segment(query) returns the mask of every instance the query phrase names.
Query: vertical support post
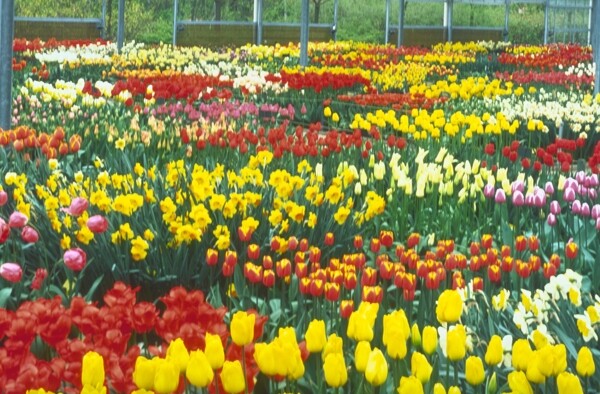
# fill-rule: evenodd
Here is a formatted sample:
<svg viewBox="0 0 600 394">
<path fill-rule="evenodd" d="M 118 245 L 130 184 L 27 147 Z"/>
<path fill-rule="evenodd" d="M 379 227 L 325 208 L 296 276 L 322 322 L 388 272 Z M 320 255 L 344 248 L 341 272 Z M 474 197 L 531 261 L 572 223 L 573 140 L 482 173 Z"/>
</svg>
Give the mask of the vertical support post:
<svg viewBox="0 0 600 394">
<path fill-rule="evenodd" d="M 509 25 L 510 5 L 510 0 L 506 0 L 505 3 L 505 16 L 504 27 L 503 38 L 504 42 L 508 42 L 509 34 Z"/>
<path fill-rule="evenodd" d="M 14 0 L 1 0 L 0 41 L 0 128 L 7 130 L 11 128 L 12 84 L 12 66 L 13 50 L 14 28 Z"/>
<path fill-rule="evenodd" d="M 332 38 L 335 43 L 336 40 L 338 25 L 338 12 L 339 0 L 335 0 L 334 3 L 334 12 L 333 19 L 332 34 Z"/>
<path fill-rule="evenodd" d="M 587 41 L 587 45 L 592 45 L 592 39 L 594 32 L 594 26 L 593 22 L 594 12 L 595 7 L 597 7 L 598 2 L 594 1 L 595 0 L 590 0 L 589 8 L 588 29 Z"/>
<path fill-rule="evenodd" d="M 178 20 L 178 0 L 174 0 L 173 22 L 173 36 L 172 45 L 175 46 L 177 45 L 177 40 Z"/>
<path fill-rule="evenodd" d="M 125 0 L 119 0 L 118 5 L 118 19 L 117 42 L 117 48 L 120 53 L 123 46 L 124 40 L 125 16 L 124 18 L 125 12 Z"/>
<path fill-rule="evenodd" d="M 600 94 L 600 28 L 600 6 L 596 0 L 592 7 L 592 39 L 593 57 L 595 64 L 595 74 L 594 91 L 594 95 Z"/>
<path fill-rule="evenodd" d="M 254 20 L 253 20 L 255 28 L 255 45 L 263 45 L 263 0 L 255 0 L 254 3 Z"/>
<path fill-rule="evenodd" d="M 403 31 L 404 27 L 405 9 L 405 0 L 399 0 L 399 5 L 398 24 L 397 45 L 398 48 L 402 46 L 403 44 Z"/>
<path fill-rule="evenodd" d="M 447 24 L 447 40 L 448 42 L 452 42 L 452 36 L 453 16 L 453 0 L 446 0 L 447 6 L 446 10 L 447 14 L 446 18 Z"/>
<path fill-rule="evenodd" d="M 302 0 L 301 16 L 300 47 L 300 64 L 302 67 L 306 67 L 308 63 L 308 47 L 309 25 L 309 0 Z"/>
<path fill-rule="evenodd" d="M 106 30 L 107 26 L 106 25 L 107 5 L 107 0 L 103 0 L 102 3 L 102 37 L 103 39 L 107 39 L 108 35 L 108 33 Z"/>
<path fill-rule="evenodd" d="M 386 0 L 385 11 L 385 33 L 384 44 L 388 45 L 389 37 L 389 24 L 390 4 L 390 0 Z"/>
<path fill-rule="evenodd" d="M 550 0 L 546 0 L 545 2 L 544 19 L 544 38 L 543 36 L 544 41 L 544 45 L 548 44 L 549 30 L 549 16 Z"/>
</svg>

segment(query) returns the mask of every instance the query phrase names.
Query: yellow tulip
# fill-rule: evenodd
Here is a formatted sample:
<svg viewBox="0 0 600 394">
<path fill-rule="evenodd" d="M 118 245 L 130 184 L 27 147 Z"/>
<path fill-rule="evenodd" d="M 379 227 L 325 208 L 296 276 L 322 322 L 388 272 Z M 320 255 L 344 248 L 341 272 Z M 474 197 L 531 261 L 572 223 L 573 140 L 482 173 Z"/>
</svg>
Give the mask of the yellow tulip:
<svg viewBox="0 0 600 394">
<path fill-rule="evenodd" d="M 83 385 L 82 390 L 81 389 L 80 394 L 106 394 L 108 389 L 104 386 L 96 387 L 89 385 Z"/>
<path fill-rule="evenodd" d="M 344 358 L 342 353 L 331 353 L 327 355 L 323 367 L 326 382 L 328 386 L 336 388 L 342 386 L 346 384 L 348 378 L 346 366 Z"/>
<path fill-rule="evenodd" d="M 508 386 L 513 392 L 518 393 L 529 394 L 533 394 L 533 390 L 527 379 L 527 377 L 523 371 L 514 371 L 508 374 Z"/>
<path fill-rule="evenodd" d="M 487 365 L 492 366 L 498 365 L 502 361 L 503 357 L 503 350 L 501 337 L 497 335 L 493 335 L 490 340 L 485 355 L 485 361 Z"/>
<path fill-rule="evenodd" d="M 437 335 L 437 330 L 432 326 L 427 326 L 423 328 L 422 343 L 423 350 L 426 354 L 431 355 L 436 351 L 438 338 Z"/>
<path fill-rule="evenodd" d="M 186 371 L 186 377 L 193 386 L 200 387 L 207 387 L 212 381 L 214 377 L 214 372 L 204 352 L 200 350 L 190 352 L 189 360 Z"/>
<path fill-rule="evenodd" d="M 327 341 L 325 322 L 322 320 L 317 320 L 315 319 L 310 322 L 305 335 L 306 343 L 307 350 L 311 353 L 317 353 L 322 351 Z"/>
<path fill-rule="evenodd" d="M 182 339 L 178 338 L 172 341 L 171 341 L 167 349 L 166 359 L 170 360 L 176 364 L 181 372 L 186 372 L 188 362 L 190 357 L 187 349 Z"/>
<path fill-rule="evenodd" d="M 81 377 L 82 385 L 84 386 L 88 385 L 93 387 L 99 389 L 104 386 L 105 376 L 104 363 L 103 359 L 101 355 L 92 351 L 88 351 L 84 356 L 82 362 L 82 368 Z"/>
<path fill-rule="evenodd" d="M 205 340 L 205 348 L 204 352 L 213 370 L 217 370 L 221 368 L 225 360 L 224 350 L 221 338 L 217 335 L 206 333 Z"/>
<path fill-rule="evenodd" d="M 454 361 L 458 361 L 464 358 L 466 351 L 466 332 L 464 326 L 458 325 L 452 329 L 448 331 L 447 336 L 447 355 L 449 360 Z"/>
<path fill-rule="evenodd" d="M 593 356 L 589 348 L 583 345 L 579 350 L 577 359 L 576 368 L 577 373 L 582 377 L 589 377 L 595 374 L 595 364 Z"/>
<path fill-rule="evenodd" d="M 384 355 L 378 348 L 374 348 L 369 354 L 365 372 L 365 377 L 368 382 L 373 386 L 379 386 L 384 383 L 387 379 L 388 373 L 388 365 Z"/>
<path fill-rule="evenodd" d="M 398 394 L 424 394 L 423 386 L 420 380 L 414 376 L 407 377 L 402 375 L 399 386 L 397 390 Z"/>
<path fill-rule="evenodd" d="M 421 353 L 416 351 L 412 353 L 411 360 L 411 374 L 417 377 L 422 384 L 428 383 L 433 369 L 425 356 Z"/>
<path fill-rule="evenodd" d="M 482 360 L 477 356 L 471 356 L 467 358 L 465 366 L 465 373 L 467 382 L 473 386 L 477 386 L 481 384 L 485 379 L 485 373 Z"/>
<path fill-rule="evenodd" d="M 368 359 L 371 352 L 371 347 L 369 341 L 360 341 L 357 345 L 355 351 L 355 367 L 358 372 L 365 372 L 367 365 Z"/>
<path fill-rule="evenodd" d="M 135 367 L 133 374 L 133 380 L 137 387 L 140 389 L 152 390 L 154 385 L 154 378 L 156 370 L 156 363 L 142 356 L 138 356 L 136 360 Z"/>
<path fill-rule="evenodd" d="M 433 394 L 446 394 L 446 390 L 442 383 L 437 382 L 433 387 Z"/>
<path fill-rule="evenodd" d="M 422 340 L 418 325 L 417 323 L 414 323 L 411 328 L 411 339 L 413 346 L 413 347 L 417 348 L 421 346 Z"/>
<path fill-rule="evenodd" d="M 448 394 L 461 394 L 461 389 L 457 386 L 451 386 L 448 390 Z"/>
<path fill-rule="evenodd" d="M 334 334 L 329 335 L 327 342 L 322 352 L 322 360 L 324 361 L 329 354 L 334 353 L 342 353 L 343 345 L 343 339 L 334 333 Z"/>
<path fill-rule="evenodd" d="M 220 376 L 223 387 L 226 392 L 230 394 L 236 394 L 241 392 L 245 390 L 246 385 L 245 378 L 245 374 L 243 370 L 242 366 L 239 360 L 233 361 L 226 361 L 224 362 Z"/>
<path fill-rule="evenodd" d="M 567 367 L 567 352 L 565 344 L 559 344 L 552 347 L 553 364 L 552 375 L 557 376 L 562 372 L 566 371 Z"/>
<path fill-rule="evenodd" d="M 579 379 L 576 375 L 566 372 L 561 372 L 557 378 L 557 382 L 558 394 L 583 394 L 583 389 L 581 383 Z"/>
<path fill-rule="evenodd" d="M 527 339 L 519 339 L 513 344 L 512 353 L 512 364 L 514 368 L 518 371 L 526 371 L 531 358 L 533 352 L 529 343 Z"/>
<path fill-rule="evenodd" d="M 171 393 L 176 390 L 179 384 L 179 380 L 180 372 L 179 368 L 175 362 L 168 360 L 160 359 L 156 366 L 156 370 L 154 378 L 154 392 L 161 394 L 167 394 Z"/>
<path fill-rule="evenodd" d="M 441 323 L 454 323 L 459 320 L 463 309 L 463 301 L 458 291 L 449 289 L 447 289 L 439 296 L 436 307 L 436 314 L 437 320 Z"/>
<path fill-rule="evenodd" d="M 249 344 L 254 340 L 254 335 L 255 315 L 251 313 L 249 314 L 244 311 L 237 311 L 233 316 L 230 327 L 231 337 L 234 343 L 239 346 L 244 346 Z"/>
</svg>

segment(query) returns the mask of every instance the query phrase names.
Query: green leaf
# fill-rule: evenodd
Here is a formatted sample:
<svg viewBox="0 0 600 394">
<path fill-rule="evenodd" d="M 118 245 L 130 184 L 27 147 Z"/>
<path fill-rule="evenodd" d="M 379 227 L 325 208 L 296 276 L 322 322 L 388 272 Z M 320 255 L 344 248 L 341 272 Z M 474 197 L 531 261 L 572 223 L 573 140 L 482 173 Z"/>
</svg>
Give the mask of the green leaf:
<svg viewBox="0 0 600 394">
<path fill-rule="evenodd" d="M 104 277 L 104 275 L 102 275 L 96 279 L 91 286 L 88 291 L 84 298 L 87 302 L 90 302 L 91 301 L 96 290 L 102 281 Z"/>
<path fill-rule="evenodd" d="M 5 308 L 10 297 L 12 292 L 12 287 L 8 287 L 1 290 L 0 291 L 0 306 L 1 308 Z"/>
</svg>

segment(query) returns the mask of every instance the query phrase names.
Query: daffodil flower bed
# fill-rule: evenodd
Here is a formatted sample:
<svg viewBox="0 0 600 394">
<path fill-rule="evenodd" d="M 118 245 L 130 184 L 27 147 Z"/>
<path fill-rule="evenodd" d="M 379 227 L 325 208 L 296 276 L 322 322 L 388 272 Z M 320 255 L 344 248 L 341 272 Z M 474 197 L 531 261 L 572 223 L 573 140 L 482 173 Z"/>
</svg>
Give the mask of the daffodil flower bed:
<svg viewBox="0 0 600 394">
<path fill-rule="evenodd" d="M 113 43 L 15 41 L 13 127 L 0 132 L 0 391 L 8 393 L 337 392 L 367 393 L 592 392 L 600 386 L 598 336 L 600 317 L 600 180 L 600 97 L 592 97 L 591 50 L 577 45 L 521 46 L 480 42 L 437 45 L 431 48 L 397 48 L 348 42 L 309 44 L 309 67 L 298 66 L 299 46 L 250 46 L 213 50 L 127 43 L 119 54 Z"/>
</svg>

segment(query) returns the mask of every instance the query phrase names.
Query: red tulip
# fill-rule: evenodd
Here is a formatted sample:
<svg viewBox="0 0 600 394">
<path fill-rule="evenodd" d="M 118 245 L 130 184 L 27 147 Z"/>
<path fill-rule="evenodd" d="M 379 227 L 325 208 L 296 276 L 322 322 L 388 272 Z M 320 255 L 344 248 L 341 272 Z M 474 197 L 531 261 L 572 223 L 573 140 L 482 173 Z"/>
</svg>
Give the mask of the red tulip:
<svg viewBox="0 0 600 394">
<path fill-rule="evenodd" d="M 8 201 L 8 195 L 4 190 L 0 190 L 0 206 L 4 206 Z"/>
<path fill-rule="evenodd" d="M 218 263 L 219 255 L 217 250 L 209 248 L 206 252 L 206 261 L 207 265 L 211 266 L 215 266 Z"/>
<path fill-rule="evenodd" d="M 578 245 L 572 241 L 570 241 L 566 244 L 565 249 L 565 256 L 569 259 L 574 259 L 577 257 L 578 253 Z"/>
<path fill-rule="evenodd" d="M 34 277 L 31 284 L 31 288 L 34 290 L 38 290 L 40 289 L 43 282 L 47 276 L 48 274 L 47 270 L 43 268 L 38 268 L 35 273 Z"/>
</svg>

